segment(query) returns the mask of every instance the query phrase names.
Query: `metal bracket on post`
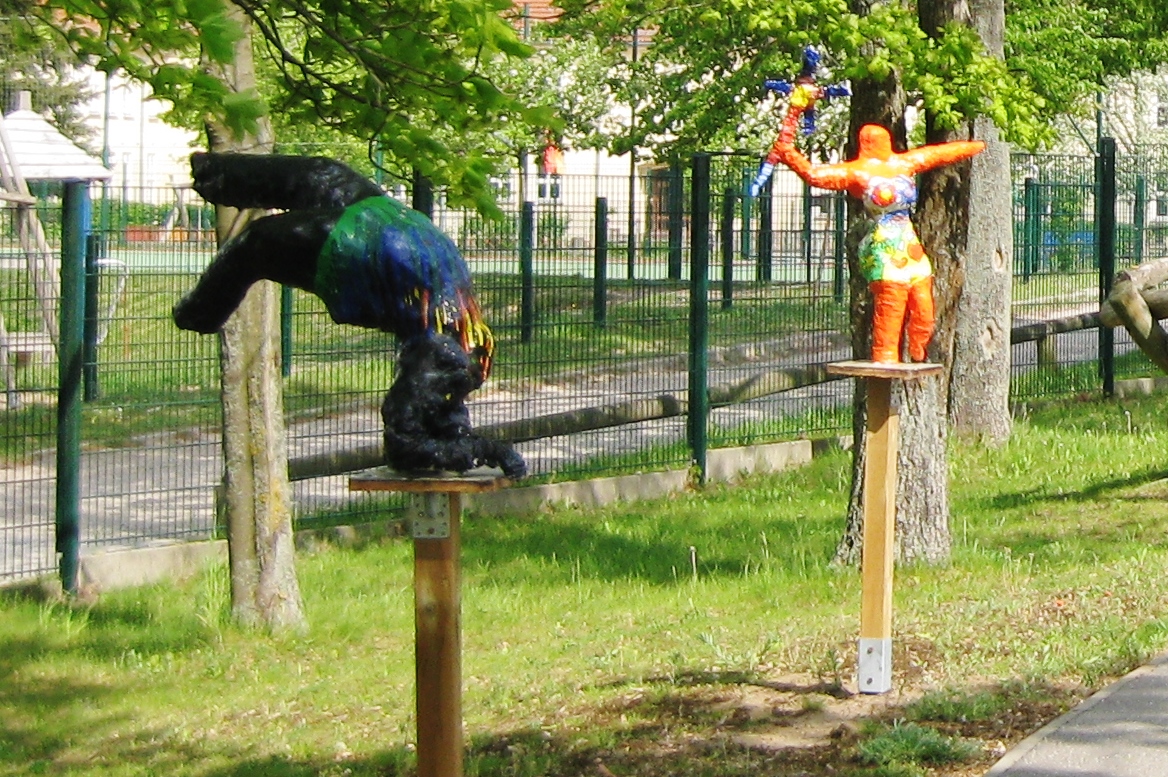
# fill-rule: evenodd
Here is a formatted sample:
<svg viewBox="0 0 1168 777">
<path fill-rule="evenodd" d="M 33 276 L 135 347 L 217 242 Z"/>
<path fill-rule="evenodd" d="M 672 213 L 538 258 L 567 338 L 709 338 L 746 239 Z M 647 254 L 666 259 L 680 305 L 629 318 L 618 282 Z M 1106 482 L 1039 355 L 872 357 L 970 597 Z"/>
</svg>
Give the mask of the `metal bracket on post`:
<svg viewBox="0 0 1168 777">
<path fill-rule="evenodd" d="M 892 687 L 892 638 L 869 638 L 859 637 L 858 671 L 859 692 L 873 694 L 887 693 Z"/>
<path fill-rule="evenodd" d="M 446 539 L 450 537 L 450 515 L 449 498 L 446 494 L 435 492 L 415 494 L 412 500 L 411 521 L 411 535 L 413 539 Z"/>
</svg>

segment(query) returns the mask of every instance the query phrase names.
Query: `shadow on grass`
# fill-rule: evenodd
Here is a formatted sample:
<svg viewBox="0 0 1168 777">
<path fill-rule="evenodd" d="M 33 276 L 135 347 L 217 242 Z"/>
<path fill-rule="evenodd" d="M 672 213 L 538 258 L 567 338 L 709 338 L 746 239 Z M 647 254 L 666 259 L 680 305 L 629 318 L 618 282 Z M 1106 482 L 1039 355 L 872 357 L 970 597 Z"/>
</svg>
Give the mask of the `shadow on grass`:
<svg viewBox="0 0 1168 777">
<path fill-rule="evenodd" d="M 87 737 L 126 722 L 124 716 L 103 715 L 98 711 L 106 701 L 131 690 L 115 683 L 82 681 L 28 670 L 31 663 L 51 655 L 55 651 L 41 639 L 6 636 L 0 642 L 0 730 L 0 764 L 6 763 L 16 768 L 13 773 L 35 774 L 66 748 L 79 731 Z"/>
<path fill-rule="evenodd" d="M 503 575 L 511 562 L 531 562 L 518 574 L 529 581 L 537 573 L 565 583 L 581 578 L 607 581 L 636 580 L 664 586 L 694 577 L 741 577 L 748 564 L 756 567 L 766 559 L 790 568 L 829 567 L 839 528 L 820 521 L 780 514 L 760 523 L 766 531 L 746 536 L 734 520 L 683 516 L 671 526 L 660 522 L 660 510 L 649 505 L 636 516 L 622 515 L 609 520 L 584 518 L 570 511 L 533 520 L 510 520 L 473 517 L 464 524 L 462 556 L 466 569 L 484 568 Z"/>
<path fill-rule="evenodd" d="M 70 639 L 59 638 L 48 624 L 30 636 L 0 629 L 0 774 L 52 774 L 197 775 L 201 777 L 410 777 L 416 773 L 414 753 L 405 743 L 355 757 L 333 750 L 300 757 L 262 752 L 263 744 L 232 740 L 226 718 L 221 734 L 171 731 L 136 713 L 132 700 L 140 682 L 166 682 L 165 676 L 115 672 L 98 662 L 90 679 L 81 679 L 84 669 L 58 663 L 95 648 L 110 653 L 117 645 L 144 652 L 157 642 L 147 632 L 156 629 L 118 607 L 99 603 L 88 611 L 86 626 Z M 487 777 L 510 777 L 517 775 L 623 777 L 695 777 L 714 774 L 724 777 L 778 777 L 782 775 L 877 777 L 857 761 L 851 740 L 830 740 L 804 748 L 784 750 L 740 744 L 737 736 L 768 726 L 788 726 L 797 715 L 773 705 L 763 721 L 734 707 L 739 691 L 748 688 L 795 699 L 834 695 L 825 683 L 778 682 L 748 673 L 681 673 L 624 687 L 615 685 L 597 701 L 575 706 L 570 718 L 545 728 L 534 726 L 473 736 L 466 751 L 467 773 Z M 954 735 L 998 739 L 1018 738 L 1017 725 L 1036 721 L 1017 712 L 1027 703 L 1037 709 L 1053 691 L 1031 686 L 1001 707 L 1012 715 L 1000 721 L 978 721 L 978 729 L 947 728 Z M 35 625 L 37 615 L 28 609 L 15 613 Z M 1057 705 L 1045 710 L 1039 723 L 1062 711 Z M 170 647 L 184 650 L 181 638 Z M 121 635 L 126 627 L 136 638 Z M 888 715 L 904 716 L 891 707 Z"/>
<path fill-rule="evenodd" d="M 1012 510 L 1033 511 L 1033 515 L 1021 514 L 1005 521 L 995 532 L 998 541 L 1008 546 L 1017 558 L 1054 551 L 1061 558 L 1102 558 L 1129 553 L 1134 543 L 1147 548 L 1168 547 L 1168 538 L 1162 528 L 1168 512 L 1162 508 L 1168 488 L 1144 489 L 1150 484 L 1156 484 L 1168 477 L 1168 472 L 1160 468 L 1150 468 L 1129 478 L 1102 480 L 1073 492 L 1055 493 L 1052 487 L 1002 494 L 983 501 L 987 513 Z M 1100 511 L 1105 511 L 1108 520 L 1099 520 Z"/>
<path fill-rule="evenodd" d="M 23 774 L 62 773 L 58 760 L 67 754 L 118 763 L 144 760 L 153 763 L 161 759 L 155 773 L 170 773 L 167 764 L 180 765 L 190 754 L 185 752 L 161 753 L 155 743 L 165 736 L 150 727 L 150 720 L 136 721 L 125 702 L 136 690 L 130 675 L 111 670 L 110 661 L 129 654 L 140 660 L 161 654 L 188 651 L 206 642 L 191 629 L 152 622 L 147 613 L 120 600 L 89 606 L 62 601 L 36 585 L 3 592 L 4 623 L 0 625 L 0 773 Z M 6 763 L 16 770 L 5 772 Z"/>
<path fill-rule="evenodd" d="M 1168 478 L 1168 471 L 1161 468 L 1152 468 L 1126 478 L 1101 481 L 1075 491 L 1059 493 L 1053 493 L 1050 486 L 1009 493 L 1002 493 L 984 501 L 988 508 L 1002 510 L 1048 503 L 1089 502 L 1104 498 L 1128 501 L 1144 501 L 1146 497 L 1138 495 L 1116 496 L 1115 493 Z"/>
<path fill-rule="evenodd" d="M 539 732 L 517 732 L 507 735 L 476 738 L 465 754 L 466 773 L 486 777 L 511 777 L 515 775 L 539 775 L 543 777 L 623 777 L 630 774 L 640 777 L 693 777 L 716 774 L 720 777 L 788 777 L 792 774 L 867 777 L 868 771 L 824 770 L 817 763 L 827 759 L 819 752 L 799 752 L 781 756 L 724 743 L 689 742 L 664 748 L 659 746 L 660 727 L 647 725 L 624 730 L 619 749 L 585 747 L 568 737 L 549 737 Z M 277 757 L 249 760 L 218 769 L 199 772 L 202 777 L 365 777 L 411 777 L 417 773 L 412 753 L 399 749 L 361 759 L 329 760 L 300 760 Z"/>
</svg>

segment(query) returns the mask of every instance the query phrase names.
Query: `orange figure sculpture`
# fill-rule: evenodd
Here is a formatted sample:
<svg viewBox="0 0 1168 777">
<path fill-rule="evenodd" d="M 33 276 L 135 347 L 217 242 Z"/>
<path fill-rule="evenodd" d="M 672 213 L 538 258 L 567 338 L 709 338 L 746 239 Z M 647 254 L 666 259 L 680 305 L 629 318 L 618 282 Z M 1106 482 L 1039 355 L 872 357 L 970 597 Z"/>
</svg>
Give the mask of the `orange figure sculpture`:
<svg viewBox="0 0 1168 777">
<path fill-rule="evenodd" d="M 901 338 L 907 317 L 908 350 L 911 361 L 924 361 L 935 323 L 931 263 L 912 225 L 910 209 L 917 201 L 916 174 L 972 157 L 986 147 L 982 141 L 960 141 L 928 145 L 903 152 L 893 152 L 889 130 L 877 125 L 865 125 L 859 131 L 859 152 L 855 160 L 834 164 L 814 164 L 794 146 L 795 132 L 801 108 L 791 105 L 773 150 L 779 159 L 810 185 L 832 190 L 842 190 L 861 200 L 874 223 L 859 248 L 859 264 L 874 298 L 872 361 L 900 362 Z"/>
</svg>

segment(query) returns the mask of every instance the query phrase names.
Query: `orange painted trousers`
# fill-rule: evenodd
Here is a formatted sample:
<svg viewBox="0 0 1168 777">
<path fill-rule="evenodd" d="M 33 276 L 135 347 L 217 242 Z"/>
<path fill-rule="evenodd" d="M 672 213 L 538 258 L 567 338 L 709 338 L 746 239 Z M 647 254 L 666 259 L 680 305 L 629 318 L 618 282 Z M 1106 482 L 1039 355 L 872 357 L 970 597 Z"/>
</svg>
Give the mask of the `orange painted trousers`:
<svg viewBox="0 0 1168 777">
<path fill-rule="evenodd" d="M 927 277 L 910 284 L 898 281 L 880 280 L 870 282 L 869 289 L 873 295 L 874 305 L 872 340 L 872 360 L 876 362 L 893 363 L 900 362 L 902 333 L 906 335 L 910 361 L 921 362 L 926 359 L 926 348 L 934 332 L 935 320 L 932 277 Z"/>
</svg>

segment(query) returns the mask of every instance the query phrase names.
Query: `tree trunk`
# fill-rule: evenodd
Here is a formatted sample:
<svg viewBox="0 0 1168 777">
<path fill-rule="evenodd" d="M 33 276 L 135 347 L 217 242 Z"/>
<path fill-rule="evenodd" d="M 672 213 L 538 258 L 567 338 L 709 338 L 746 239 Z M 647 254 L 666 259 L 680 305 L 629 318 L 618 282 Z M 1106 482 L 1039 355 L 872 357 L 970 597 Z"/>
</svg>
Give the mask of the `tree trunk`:
<svg viewBox="0 0 1168 777">
<path fill-rule="evenodd" d="M 232 615 L 239 623 L 276 630 L 301 629 L 307 625 L 294 567 L 291 490 L 288 478 L 287 445 L 283 412 L 278 320 L 277 285 L 263 280 L 254 285 L 221 332 L 221 350 L 225 508 L 230 559 Z M 262 119 L 256 135 L 236 139 L 222 128 L 208 128 L 211 151 L 271 153 L 273 145 L 270 125 Z M 216 74 L 237 93 L 255 88 L 255 75 L 249 34 L 237 44 L 234 64 Z M 219 243 L 238 233 L 259 212 L 216 208 Z M 248 30 L 245 16 L 230 4 L 229 11 Z"/>
<path fill-rule="evenodd" d="M 951 548 L 949 525 L 948 465 L 946 452 L 947 426 L 945 415 L 944 384 L 940 376 L 901 382 L 901 390 L 893 394 L 900 402 L 900 446 L 898 454 L 898 479 L 896 534 L 898 562 L 940 563 L 948 560 Z"/>
<path fill-rule="evenodd" d="M 951 212 L 953 217 L 969 224 L 964 253 L 964 286 L 956 307 L 953 360 L 949 380 L 948 417 L 954 432 L 973 435 L 993 444 L 1003 443 L 1011 433 L 1012 422 L 1009 410 L 1011 301 L 1013 242 L 1009 148 L 989 119 L 977 119 L 973 125 L 975 137 L 985 141 L 988 147 L 971 162 L 968 200 L 953 205 L 964 209 Z M 970 0 L 970 23 L 977 31 L 990 54 L 1002 58 L 1005 17 L 1003 0 Z"/>
<path fill-rule="evenodd" d="M 901 487 L 898 497 L 899 556 L 904 560 L 936 562 L 948 559 L 950 548 L 946 438 L 949 416 L 960 419 L 963 428 L 1000 441 L 1008 435 L 1009 323 L 1010 243 L 1003 243 L 999 233 L 1010 223 L 1008 154 L 998 142 L 977 164 L 979 179 L 975 187 L 971 180 L 971 161 L 936 169 L 921 176 L 916 225 L 933 263 L 937 329 L 929 350 L 931 359 L 944 365 L 943 375 L 905 388 L 909 412 L 902 416 Z M 923 0 L 917 4 L 920 24 L 925 33 L 936 36 L 948 22 L 973 23 L 966 0 Z M 926 143 L 936 143 L 969 138 L 972 127 L 961 133 L 938 130 L 926 115 Z M 982 14 L 989 14 L 995 1 L 1001 14 L 1001 0 L 982 0 L 974 6 Z M 1002 20 L 982 25 L 992 34 L 996 23 L 999 52 Z M 1005 197 L 1005 216 L 991 207 Z"/>
<path fill-rule="evenodd" d="M 904 118 L 905 96 L 898 78 L 894 76 L 882 82 L 865 80 L 852 82 L 848 142 L 845 157 L 851 159 L 856 155 L 859 130 L 864 124 L 878 124 L 890 128 L 896 150 L 904 150 L 907 136 Z M 836 550 L 835 563 L 859 564 L 862 545 L 864 471 L 866 460 L 866 388 L 863 379 L 855 379 L 853 398 L 853 455 L 851 490 L 844 533 Z M 868 230 L 869 219 L 861 203 L 849 198 L 847 210 L 848 215 L 847 250 L 849 265 L 849 297 L 853 358 L 866 361 L 871 355 L 872 304 L 867 284 L 858 267 L 858 245 Z M 865 15 L 875 3 L 870 0 L 852 0 L 851 11 Z M 899 402 L 899 391 L 894 389 L 893 402 Z"/>
</svg>

